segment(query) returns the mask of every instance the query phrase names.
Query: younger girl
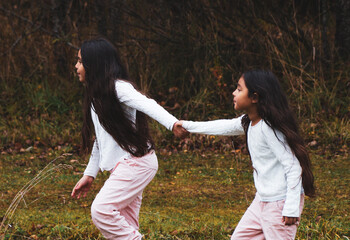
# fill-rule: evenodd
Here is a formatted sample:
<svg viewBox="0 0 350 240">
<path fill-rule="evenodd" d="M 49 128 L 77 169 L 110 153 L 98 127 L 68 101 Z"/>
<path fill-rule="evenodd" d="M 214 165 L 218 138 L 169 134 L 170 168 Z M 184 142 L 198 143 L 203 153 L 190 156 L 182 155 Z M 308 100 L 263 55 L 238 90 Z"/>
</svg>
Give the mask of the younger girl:
<svg viewBox="0 0 350 240">
<path fill-rule="evenodd" d="M 233 93 L 234 108 L 245 112 L 246 114 L 238 118 L 227 120 L 219 120 L 204 122 L 194 122 L 188 121 L 178 122 L 175 127 L 180 129 L 182 125 L 188 132 L 215 135 L 235 135 L 246 134 L 246 140 L 254 171 L 253 175 L 257 192 L 255 198 L 236 227 L 231 239 L 294 239 L 304 203 L 304 193 L 309 196 L 313 196 L 315 192 L 313 175 L 311 171 L 310 160 L 302 139 L 298 132 L 297 124 L 288 105 L 287 99 L 281 88 L 277 79 L 271 72 L 257 70 L 244 73 L 238 82 L 237 88 Z"/>
<path fill-rule="evenodd" d="M 94 39 L 83 43 L 79 52 L 76 67 L 79 79 L 84 85 L 85 90 L 84 109 L 84 118 L 82 131 L 83 149 L 92 152 L 90 159 L 83 176 L 77 183 L 72 192 L 72 197 L 85 197 L 91 186 L 98 172 L 106 170 L 112 172 L 93 202 L 91 209 L 92 220 L 96 226 L 107 239 L 141 239 L 141 235 L 138 230 L 139 226 L 138 219 L 143 191 L 155 175 L 158 167 L 157 158 L 153 149 L 153 143 L 148 131 L 145 114 L 150 116 L 171 130 L 177 119 L 166 111 L 153 100 L 148 98 L 136 90 L 133 85 L 128 79 L 127 73 L 121 63 L 117 52 L 113 45 L 104 39 Z M 181 130 L 173 132 L 178 136 L 184 136 L 187 132 Z M 94 130 L 95 136 L 94 142 L 92 136 Z"/>
</svg>

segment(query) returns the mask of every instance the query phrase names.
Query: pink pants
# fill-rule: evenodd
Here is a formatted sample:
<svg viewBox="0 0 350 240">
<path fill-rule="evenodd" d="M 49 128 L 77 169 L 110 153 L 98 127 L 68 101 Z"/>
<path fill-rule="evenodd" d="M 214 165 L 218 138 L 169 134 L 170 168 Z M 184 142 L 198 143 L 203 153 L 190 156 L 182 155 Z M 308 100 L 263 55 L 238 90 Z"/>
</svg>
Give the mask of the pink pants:
<svg viewBox="0 0 350 240">
<path fill-rule="evenodd" d="M 117 164 L 110 176 L 106 181 L 93 202 L 91 208 L 92 219 L 94 223 L 106 239 L 131 240 L 138 240 L 142 238 L 142 235 L 138 232 L 139 226 L 138 221 L 142 198 L 142 193 L 145 188 L 151 181 L 154 177 L 158 168 L 158 163 L 156 155 L 153 150 L 152 152 L 140 158 L 125 159 Z"/>
<path fill-rule="evenodd" d="M 298 222 L 293 225 L 285 225 L 282 221 L 282 211 L 284 204 L 285 200 L 283 200 L 272 202 L 261 202 L 256 196 L 252 203 L 246 211 L 242 218 L 238 224 L 232 236 L 231 235 L 231 240 L 237 240 L 235 239 L 246 240 L 260 240 L 267 239 L 276 240 L 281 239 L 285 240 L 294 239 L 297 231 Z M 304 196 L 302 193 L 300 203 L 300 215 L 303 209 L 304 201 Z"/>
</svg>

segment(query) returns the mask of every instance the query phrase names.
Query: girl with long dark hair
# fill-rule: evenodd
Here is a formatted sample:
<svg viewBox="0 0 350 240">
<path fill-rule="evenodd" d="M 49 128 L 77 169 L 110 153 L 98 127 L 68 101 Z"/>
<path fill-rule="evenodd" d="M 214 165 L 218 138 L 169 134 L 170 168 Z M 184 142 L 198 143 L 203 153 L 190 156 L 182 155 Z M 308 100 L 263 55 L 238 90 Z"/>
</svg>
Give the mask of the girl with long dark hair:
<svg viewBox="0 0 350 240">
<path fill-rule="evenodd" d="M 111 173 L 93 202 L 91 208 L 92 219 L 95 225 L 107 239 L 141 239 L 138 220 L 143 191 L 156 174 L 158 167 L 157 158 L 155 154 L 153 142 L 148 131 L 146 115 L 148 115 L 162 124 L 169 130 L 173 130 L 173 126 L 178 120 L 154 101 L 136 90 L 128 77 L 127 73 L 121 62 L 116 48 L 104 38 L 98 38 L 83 42 L 78 54 L 78 60 L 75 67 L 80 81 L 84 84 L 85 94 L 83 106 L 84 118 L 82 132 L 82 146 L 85 153 L 92 152 L 83 177 L 79 180 L 72 192 L 72 197 L 85 197 L 99 171 L 110 171 Z M 174 134 L 179 137 L 187 135 L 186 131 L 179 129 L 177 132 L 174 128 Z"/>
<path fill-rule="evenodd" d="M 231 239 L 294 239 L 304 203 L 304 193 L 309 196 L 314 196 L 315 192 L 314 183 L 310 160 L 302 138 L 299 133 L 297 123 L 290 108 L 286 97 L 275 75 L 269 71 L 255 70 L 244 73 L 238 82 L 237 88 L 233 93 L 234 109 L 246 112 L 241 117 L 227 120 L 217 120 L 205 122 L 179 121 L 174 128 L 185 128 L 188 132 L 215 135 L 246 135 L 246 141 L 254 171 L 254 181 L 257 192 L 255 198 L 236 227 Z"/>
</svg>

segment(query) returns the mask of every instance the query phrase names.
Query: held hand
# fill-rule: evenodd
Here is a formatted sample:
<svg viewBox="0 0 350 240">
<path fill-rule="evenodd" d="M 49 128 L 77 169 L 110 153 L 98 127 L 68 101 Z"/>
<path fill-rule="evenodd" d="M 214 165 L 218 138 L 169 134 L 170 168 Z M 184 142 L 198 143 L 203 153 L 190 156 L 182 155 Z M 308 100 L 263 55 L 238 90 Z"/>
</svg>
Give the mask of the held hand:
<svg viewBox="0 0 350 240">
<path fill-rule="evenodd" d="M 73 189 L 71 195 L 74 199 L 75 196 L 78 200 L 81 197 L 79 196 L 86 197 L 87 193 L 89 190 L 91 186 L 93 181 L 94 181 L 94 178 L 90 176 L 84 175 L 77 183 Z"/>
<path fill-rule="evenodd" d="M 289 225 L 298 224 L 299 218 L 300 217 L 291 217 L 283 216 L 282 221 L 285 225 Z"/>
<path fill-rule="evenodd" d="M 172 130 L 175 136 L 179 138 L 184 138 L 188 136 L 189 134 L 189 132 L 185 129 L 182 127 L 182 123 L 184 123 L 182 121 L 178 121 L 174 123 L 173 128 Z"/>
</svg>

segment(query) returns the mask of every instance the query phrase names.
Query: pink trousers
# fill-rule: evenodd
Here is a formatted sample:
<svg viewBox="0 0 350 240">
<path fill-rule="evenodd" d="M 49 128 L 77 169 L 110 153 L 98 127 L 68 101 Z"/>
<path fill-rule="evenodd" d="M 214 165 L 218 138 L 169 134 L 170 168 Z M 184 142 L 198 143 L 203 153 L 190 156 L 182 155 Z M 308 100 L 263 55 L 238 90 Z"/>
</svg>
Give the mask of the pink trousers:
<svg viewBox="0 0 350 240">
<path fill-rule="evenodd" d="M 277 240 L 281 239 L 285 240 L 294 239 L 297 231 L 297 227 L 299 222 L 293 225 L 285 225 L 282 221 L 282 211 L 284 204 L 285 200 L 278 201 L 272 202 L 261 202 L 256 196 L 252 203 L 248 208 L 240 221 L 237 226 L 232 236 L 231 235 L 231 240 L 237 240 L 235 239 L 244 240 L 261 240 L 265 239 L 270 240 Z M 300 201 L 300 215 L 304 205 L 304 196 L 302 193 Z"/>
<path fill-rule="evenodd" d="M 117 164 L 110 176 L 106 181 L 93 202 L 91 208 L 92 219 L 95 225 L 100 231 L 106 239 L 131 240 L 138 240 L 142 238 L 142 236 L 138 230 L 140 226 L 138 222 L 143 190 L 149 184 L 156 174 L 158 167 L 158 163 L 156 155 L 153 150 L 152 152 L 142 157 L 138 158 L 125 159 Z"/>
</svg>

